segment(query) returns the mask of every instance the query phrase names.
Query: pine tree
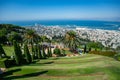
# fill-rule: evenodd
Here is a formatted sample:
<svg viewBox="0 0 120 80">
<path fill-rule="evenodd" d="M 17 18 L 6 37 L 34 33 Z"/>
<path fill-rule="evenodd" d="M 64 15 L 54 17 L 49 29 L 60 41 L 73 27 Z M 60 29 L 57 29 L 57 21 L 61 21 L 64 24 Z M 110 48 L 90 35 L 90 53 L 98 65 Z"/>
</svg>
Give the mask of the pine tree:
<svg viewBox="0 0 120 80">
<path fill-rule="evenodd" d="M 23 63 L 23 59 L 22 52 L 20 48 L 20 47 L 14 39 L 13 43 L 14 47 L 14 52 L 15 60 L 17 65 L 21 65 Z"/>
<path fill-rule="evenodd" d="M 31 63 L 32 61 L 32 59 L 27 45 L 25 43 L 24 48 L 24 52 L 26 59 L 27 63 Z"/>
<path fill-rule="evenodd" d="M 4 50 L 0 44 L 0 57 L 2 58 L 6 57 L 5 51 Z"/>
</svg>

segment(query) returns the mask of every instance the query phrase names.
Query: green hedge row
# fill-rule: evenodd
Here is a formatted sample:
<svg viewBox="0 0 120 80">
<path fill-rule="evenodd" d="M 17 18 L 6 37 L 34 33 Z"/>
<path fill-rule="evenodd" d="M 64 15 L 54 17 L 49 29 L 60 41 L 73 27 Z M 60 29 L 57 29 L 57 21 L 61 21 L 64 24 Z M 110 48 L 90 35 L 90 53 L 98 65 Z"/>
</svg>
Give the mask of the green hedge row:
<svg viewBox="0 0 120 80">
<path fill-rule="evenodd" d="M 106 56 L 110 57 L 114 57 L 115 53 L 116 55 L 117 53 L 113 51 L 91 51 L 88 53 L 92 54 L 96 54 Z"/>
<path fill-rule="evenodd" d="M 0 60 L 0 68 L 6 68 L 7 66 L 6 61 L 8 60 L 5 58 L 1 59 Z"/>
</svg>

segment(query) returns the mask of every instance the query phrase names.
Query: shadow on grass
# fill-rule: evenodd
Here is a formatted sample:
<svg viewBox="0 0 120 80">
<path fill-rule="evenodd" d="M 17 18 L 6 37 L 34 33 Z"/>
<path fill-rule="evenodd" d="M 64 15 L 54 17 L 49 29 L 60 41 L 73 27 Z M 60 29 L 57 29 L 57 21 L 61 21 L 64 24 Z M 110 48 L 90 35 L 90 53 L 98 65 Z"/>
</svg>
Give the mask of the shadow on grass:
<svg viewBox="0 0 120 80">
<path fill-rule="evenodd" d="M 38 58 L 37 60 L 35 60 L 31 63 L 35 63 L 40 61 Z"/>
<path fill-rule="evenodd" d="M 60 58 L 54 58 L 51 60 L 56 60 Z"/>
<path fill-rule="evenodd" d="M 21 71 L 21 69 L 14 69 L 16 70 L 12 70 L 2 73 L 4 74 L 0 74 L 0 80 L 4 80 L 3 77 L 11 75 L 15 72 Z"/>
<path fill-rule="evenodd" d="M 51 62 L 46 62 L 41 64 L 50 64 L 54 63 L 52 60 Z"/>
<path fill-rule="evenodd" d="M 2 78 L 2 80 L 10 80 L 23 78 L 28 78 L 38 76 L 48 72 L 47 69 L 46 71 L 38 72 L 28 74 L 22 75 L 23 74 L 19 75 L 13 76 Z"/>
</svg>

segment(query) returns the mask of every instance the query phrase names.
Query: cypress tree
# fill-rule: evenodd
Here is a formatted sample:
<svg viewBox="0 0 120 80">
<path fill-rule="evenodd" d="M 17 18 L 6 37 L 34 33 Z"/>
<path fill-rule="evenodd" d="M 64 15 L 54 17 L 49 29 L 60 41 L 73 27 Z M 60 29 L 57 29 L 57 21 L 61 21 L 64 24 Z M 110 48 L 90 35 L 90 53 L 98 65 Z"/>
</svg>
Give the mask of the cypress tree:
<svg viewBox="0 0 120 80">
<path fill-rule="evenodd" d="M 33 45 L 31 45 L 32 49 L 31 47 L 32 51 L 32 62 L 34 59 L 34 49 Z"/>
<path fill-rule="evenodd" d="M 87 49 L 86 45 L 85 44 L 84 51 L 85 54 Z"/>
<path fill-rule="evenodd" d="M 32 59 L 27 45 L 25 43 L 24 48 L 24 52 L 26 59 L 27 63 L 31 63 L 32 61 Z"/>
<path fill-rule="evenodd" d="M 22 51 L 21 51 L 20 47 L 14 39 L 13 43 L 14 47 L 14 52 L 15 60 L 17 65 L 21 65 L 23 61 Z"/>
<path fill-rule="evenodd" d="M 91 51 L 91 47 L 90 46 L 89 51 Z"/>
<path fill-rule="evenodd" d="M 38 58 L 41 59 L 42 59 L 41 49 L 40 45 L 37 46 L 38 52 Z"/>
<path fill-rule="evenodd" d="M 42 48 L 43 58 L 46 59 L 46 55 L 44 47 Z"/>
<path fill-rule="evenodd" d="M 50 57 L 52 57 L 52 51 L 50 46 Z"/>
<path fill-rule="evenodd" d="M 48 47 L 48 54 L 47 52 L 48 56 L 48 57 L 52 57 L 51 48 Z"/>
<path fill-rule="evenodd" d="M 38 58 L 38 50 L 37 46 L 39 45 L 34 45 L 34 57 L 37 58 Z"/>
<path fill-rule="evenodd" d="M 0 56 L 1 58 L 6 57 L 5 51 L 4 50 L 1 45 L 0 43 Z"/>
<path fill-rule="evenodd" d="M 47 57 L 50 57 L 50 51 L 48 46 L 47 51 Z"/>
</svg>

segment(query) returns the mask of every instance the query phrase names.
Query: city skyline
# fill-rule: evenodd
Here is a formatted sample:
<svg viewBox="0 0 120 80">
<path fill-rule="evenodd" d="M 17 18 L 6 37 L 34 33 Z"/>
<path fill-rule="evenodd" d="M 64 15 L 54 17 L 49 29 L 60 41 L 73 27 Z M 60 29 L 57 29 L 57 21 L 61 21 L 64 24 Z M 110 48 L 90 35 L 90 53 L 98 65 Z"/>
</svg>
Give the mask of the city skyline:
<svg viewBox="0 0 120 80">
<path fill-rule="evenodd" d="M 1 0 L 0 7 L 0 12 L 1 10 L 0 17 L 1 22 L 2 20 L 6 20 L 10 21 L 19 20 L 57 20 L 67 20 L 80 20 L 110 20 L 120 21 L 120 2 L 119 0 Z"/>
</svg>

